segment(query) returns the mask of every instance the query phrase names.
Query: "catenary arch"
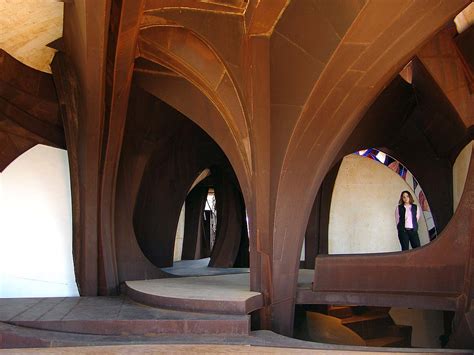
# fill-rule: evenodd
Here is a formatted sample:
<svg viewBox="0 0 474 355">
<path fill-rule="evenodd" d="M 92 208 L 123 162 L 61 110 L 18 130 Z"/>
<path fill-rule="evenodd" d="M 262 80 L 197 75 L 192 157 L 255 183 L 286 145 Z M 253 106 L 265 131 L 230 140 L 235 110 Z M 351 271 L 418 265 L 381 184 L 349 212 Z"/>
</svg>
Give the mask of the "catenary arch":
<svg viewBox="0 0 474 355">
<path fill-rule="evenodd" d="M 303 110 L 297 119 L 284 155 L 281 171 L 286 173 L 279 175 L 275 208 L 273 273 L 281 276 L 273 284 L 274 319 L 280 333 L 291 334 L 291 322 L 278 322 L 293 313 L 300 251 L 304 236 L 304 231 L 316 193 L 331 163 L 331 159 L 350 134 L 370 104 L 388 81 L 394 77 L 422 44 L 465 6 L 465 1 L 442 3 L 423 9 L 423 16 L 419 16 L 422 5 L 413 2 L 399 11 L 399 16 L 381 26 L 380 31 L 376 36 L 367 31 L 364 19 L 376 13 L 384 12 L 382 3 L 374 3 L 363 8 L 357 20 L 345 35 L 341 43 L 346 44 L 363 34 L 367 36 L 367 40 L 360 54 L 349 59 L 343 55 L 344 45 L 339 45 L 304 101 Z M 296 215 L 290 212 L 297 209 L 303 212 Z M 286 237 L 289 230 L 295 238 Z"/>
<path fill-rule="evenodd" d="M 397 160 L 397 159 L 382 151 L 374 148 L 369 148 L 353 153 L 370 159 L 382 164 L 390 169 L 403 179 L 412 192 L 414 191 L 423 211 L 423 218 L 425 219 L 428 229 L 430 241 L 431 240 L 435 239 L 438 234 L 435 221 L 431 212 L 431 209 L 425 194 L 420 184 L 416 178 L 403 163 Z"/>
<path fill-rule="evenodd" d="M 400 245 L 397 238 L 394 216 L 394 210 L 401 192 L 405 190 L 410 191 L 414 198 L 420 212 L 419 227 L 419 234 L 421 246 L 436 238 L 437 233 L 430 207 L 422 187 L 406 166 L 389 155 L 377 149 L 369 148 L 348 155 L 342 160 L 331 198 L 328 224 L 327 241 L 319 241 L 316 245 L 328 243 L 327 254 L 393 252 L 400 251 Z M 312 253 L 307 253 L 310 258 L 318 254 L 318 250 Z"/>
<path fill-rule="evenodd" d="M 209 135 L 185 115 L 137 85 L 132 85 L 131 97 L 118 178 L 117 211 L 115 223 L 119 279 L 122 281 L 162 276 L 161 268 L 171 266 L 173 262 L 176 228 L 183 203 L 196 179 L 203 170 L 210 168 L 215 177 L 221 171 L 218 187 L 224 196 L 224 208 L 240 210 L 244 204 L 240 185 L 233 169 L 226 155 Z M 222 214 L 221 219 L 223 224 L 235 225 L 243 222 L 243 218 L 237 221 Z M 223 235 L 224 251 L 232 238 Z M 232 239 L 238 239 L 240 234 L 235 232 Z"/>
<path fill-rule="evenodd" d="M 165 26 L 144 27 L 140 32 L 139 41 L 139 49 L 140 57 L 170 70 L 174 74 L 161 77 L 153 74 L 153 79 L 144 72 L 135 71 L 135 77 L 147 91 L 151 92 L 155 95 L 161 95 L 160 99 L 167 102 L 192 120 L 207 132 L 219 145 L 226 153 L 234 168 L 247 200 L 250 192 L 250 177 L 252 173 L 252 163 L 247 116 L 235 82 L 226 66 L 215 51 L 203 40 L 190 30 L 181 27 Z M 191 52 L 181 50 L 182 40 L 199 49 Z M 186 93 L 174 91 L 178 87 Z M 161 81 L 161 87 L 156 81 Z M 198 103 L 193 105 L 193 99 Z"/>
</svg>

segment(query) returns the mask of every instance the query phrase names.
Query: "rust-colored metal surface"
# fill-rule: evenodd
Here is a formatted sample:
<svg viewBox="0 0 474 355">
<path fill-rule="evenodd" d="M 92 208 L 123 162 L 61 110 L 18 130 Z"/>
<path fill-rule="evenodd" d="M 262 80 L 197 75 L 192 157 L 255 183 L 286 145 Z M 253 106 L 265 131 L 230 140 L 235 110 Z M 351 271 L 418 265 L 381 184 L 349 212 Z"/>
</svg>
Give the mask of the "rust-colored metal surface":
<svg viewBox="0 0 474 355">
<path fill-rule="evenodd" d="M 454 24 L 449 24 L 421 49 L 417 55 L 421 61 L 443 91 L 459 115 L 466 126 L 472 126 L 474 122 L 474 97 L 471 86 L 472 84 L 470 77 L 466 75 L 466 65 L 469 58 L 469 53 L 464 49 L 461 53 L 458 48 L 455 41 L 463 42 L 462 37 L 468 36 L 468 33 L 456 36 L 456 30 Z"/>
<path fill-rule="evenodd" d="M 1 325 L 11 325 L 25 327 L 31 329 L 74 335 L 86 334 L 100 336 L 117 337 L 125 334 L 137 337 L 155 335 L 187 334 L 248 335 L 249 331 L 249 320 L 245 313 L 238 315 L 225 315 L 213 313 L 182 312 L 160 308 L 154 308 L 139 304 L 124 296 L 119 297 L 68 297 L 64 298 L 56 297 L 46 298 L 0 299 L 0 317 Z M 0 343 L 0 348 L 4 348 L 3 338 Z M 1 331 L 3 337 L 7 334 Z M 16 347 L 22 347 L 20 342 Z"/>
<path fill-rule="evenodd" d="M 472 26 L 465 31 L 454 38 L 454 41 L 456 45 L 456 49 L 458 50 L 459 56 L 463 65 L 464 72 L 466 76 L 466 79 L 470 88 L 471 94 L 474 89 L 474 50 L 471 45 L 474 40 L 474 28 Z"/>
<path fill-rule="evenodd" d="M 354 293 L 358 294 L 356 303 L 367 304 L 377 299 L 377 294 L 382 293 L 407 297 L 419 295 L 427 297 L 420 299 L 424 304 L 417 302 L 417 307 L 433 307 L 433 302 L 428 301 L 429 297 L 438 298 L 440 302 L 452 300 L 448 309 L 455 309 L 463 314 L 469 312 L 472 295 L 472 263 L 474 226 L 473 221 L 474 167 L 474 155 L 472 155 L 466 183 L 459 207 L 453 217 L 440 236 L 432 242 L 418 249 L 404 252 L 387 254 L 373 254 L 369 257 L 362 255 L 318 256 L 316 260 L 313 289 L 317 293 Z"/>
<path fill-rule="evenodd" d="M 424 124 L 423 134 L 431 134 L 430 143 L 435 151 L 444 157 L 472 138 L 471 95 L 465 92 L 468 84 L 450 89 L 463 68 L 457 64 L 466 49 L 449 51 L 448 65 L 444 59 L 446 25 L 470 2 L 467 0 L 232 1 L 142 0 L 78 0 L 64 3 L 63 45 L 52 66 L 71 168 L 76 276 L 82 295 L 112 294 L 118 292 L 120 281 L 156 277 L 162 275 L 157 265 L 170 264 L 176 215 L 201 167 L 199 151 L 208 151 L 202 137 L 207 134 L 219 147 L 219 159 L 227 159 L 227 170 L 235 173 L 234 190 L 224 195 L 239 199 L 235 188 L 239 186 L 249 220 L 250 289 L 262 292 L 264 305 L 254 317 L 254 325 L 283 334 L 292 335 L 300 253 L 314 200 L 325 177 L 334 164 L 334 159 L 380 94 L 416 54 L 441 90 L 431 90 L 447 97 L 461 118 L 461 125 L 450 126 L 455 132 L 466 130 L 470 134 L 460 140 L 458 134 L 445 140 L 440 138 L 442 120 L 436 119 L 432 123 L 439 128 L 432 131 L 425 113 L 429 113 L 431 95 L 426 103 L 426 112 L 414 121 Z M 337 269 L 325 268 L 325 260 L 334 260 L 316 257 L 317 287 L 347 279 L 347 284 L 340 284 L 340 295 L 352 288 L 369 288 L 372 301 L 388 286 L 417 296 L 424 292 L 464 295 L 465 300 L 458 302 L 456 324 L 470 324 L 469 309 L 472 272 L 465 270 L 472 258 L 472 198 L 466 193 L 460 207 L 436 242 L 415 252 L 390 256 L 396 261 L 385 262 L 385 256 L 360 256 L 360 261 L 373 278 L 356 281 Z M 239 259 L 246 246 L 236 235 L 226 240 L 230 243 L 215 249 Z M 409 265 L 421 276 L 407 284 L 401 282 L 407 278 L 379 276 L 394 272 Z M 175 129 L 182 114 L 199 126 L 205 133 Z M 182 149 L 183 156 L 166 154 L 182 141 L 195 149 Z M 157 206 L 160 192 L 166 194 L 172 207 L 169 209 Z M 228 218 L 233 225 L 246 214 L 241 210 Z M 155 125 L 160 119 L 167 119 L 171 125 L 165 127 Z M 27 103 L 15 103 L 15 107 L 27 112 Z M 160 101 L 173 109 L 161 111 Z M 419 83 L 434 88 L 429 79 Z M 15 68 L 12 77 L 20 75 L 21 69 Z M 471 259 L 461 252 L 471 250 Z M 27 82 L 38 82 L 33 75 Z M 468 191 L 472 186 L 472 175 L 469 179 Z M 130 217 L 135 214 L 135 229 Z M 454 275 L 446 280 L 441 275 Z M 21 153 L 29 143 L 14 154 Z M 340 268 L 349 267 L 341 261 Z"/>
<path fill-rule="evenodd" d="M 194 260 L 209 257 L 210 253 L 210 235 L 204 231 L 203 224 L 203 216 L 209 188 L 206 184 L 200 184 L 187 194 L 185 205 L 185 224 L 182 256 L 182 260 Z"/>
<path fill-rule="evenodd" d="M 239 249 L 245 217 L 243 203 L 239 187 L 228 161 L 224 154 L 205 132 L 198 128 L 195 124 L 167 105 L 162 103 L 160 108 L 152 122 L 146 117 L 141 117 L 143 127 L 135 125 L 135 129 L 129 132 L 129 138 L 147 136 L 150 153 L 143 171 L 133 213 L 133 224 L 136 237 L 142 251 L 153 264 L 159 267 L 168 267 L 172 265 L 176 230 L 180 211 L 191 185 L 202 171 L 209 168 L 214 179 L 218 213 L 216 242 L 211 255 L 211 265 L 218 267 L 233 267 Z M 149 95 L 151 105 L 159 99 L 140 91 L 138 95 Z M 129 119 L 134 120 L 133 114 Z M 246 234 L 242 237 L 247 238 Z"/>
<path fill-rule="evenodd" d="M 303 107 L 288 106 L 292 113 L 287 116 L 293 118 L 290 128 L 291 135 L 286 149 L 282 150 L 283 163 L 274 165 L 276 178 L 271 197 L 276 195 L 272 218 L 272 274 L 277 275 L 272 280 L 273 319 L 274 329 L 285 334 L 291 334 L 291 325 L 282 319 L 292 318 L 297 268 L 306 225 L 316 193 L 331 163 L 333 156 L 350 134 L 388 80 L 396 75 L 429 37 L 446 23 L 452 15 L 462 8 L 467 3 L 439 2 L 436 6 L 408 1 L 403 4 L 393 2 L 390 10 L 381 2 L 371 2 L 364 7 L 332 55 L 330 61 L 314 84 Z M 292 62 L 292 68 L 302 68 L 298 63 Z"/>
<path fill-rule="evenodd" d="M 243 198 L 239 188 L 233 180 L 233 177 L 221 169 L 213 169 L 213 173 L 215 182 L 216 208 L 217 212 L 217 222 L 216 239 L 210 257 L 209 267 L 249 267 L 249 255 L 248 250 L 249 243 L 248 239 L 245 206 L 243 202 Z"/>
<path fill-rule="evenodd" d="M 0 172 L 4 170 L 13 160 L 26 151 L 37 144 L 43 144 L 63 149 L 66 147 L 63 128 L 59 113 L 59 107 L 52 76 L 33 69 L 23 64 L 1 49 L 0 51 Z"/>
<path fill-rule="evenodd" d="M 447 98 L 420 61 L 415 57 L 411 62 L 411 85 L 398 76 L 388 85 L 371 106 L 334 158 L 334 163 L 340 162 L 343 157 L 359 150 L 375 147 L 391 155 L 403 163 L 414 175 L 423 188 L 431 207 L 438 233 L 446 226 L 453 214 L 452 197 L 452 167 L 459 152 L 471 139 L 471 134 L 462 122 L 457 112 L 452 106 Z M 338 169 L 335 165 L 326 177 L 316 198 L 308 225 L 308 229 L 314 229 L 314 225 L 318 224 L 318 231 L 312 230 L 306 234 L 306 243 L 318 236 L 317 243 L 323 245 L 327 242 L 327 229 L 332 191 Z M 322 188 L 326 192 L 324 201 L 317 201 Z M 320 215 L 313 215 L 321 202 L 326 204 L 320 207 Z M 317 249 L 309 248 L 313 253 L 313 263 Z M 323 248 L 320 253 L 325 253 Z"/>
</svg>

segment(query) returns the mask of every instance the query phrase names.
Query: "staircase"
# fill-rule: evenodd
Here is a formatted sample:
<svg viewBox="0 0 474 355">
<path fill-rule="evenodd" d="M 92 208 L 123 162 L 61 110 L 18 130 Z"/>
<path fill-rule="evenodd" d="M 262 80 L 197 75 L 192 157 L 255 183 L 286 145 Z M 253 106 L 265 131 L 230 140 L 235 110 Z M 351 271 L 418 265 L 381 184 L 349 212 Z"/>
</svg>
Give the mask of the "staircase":
<svg viewBox="0 0 474 355">
<path fill-rule="evenodd" d="M 388 313 L 390 309 L 389 307 L 371 307 L 359 306 L 355 307 L 345 306 L 328 306 L 328 315 L 340 319 L 343 325 L 358 334 L 361 338 L 365 340 L 367 346 L 382 347 L 411 347 L 411 336 L 412 330 L 411 326 L 396 325 Z"/>
</svg>

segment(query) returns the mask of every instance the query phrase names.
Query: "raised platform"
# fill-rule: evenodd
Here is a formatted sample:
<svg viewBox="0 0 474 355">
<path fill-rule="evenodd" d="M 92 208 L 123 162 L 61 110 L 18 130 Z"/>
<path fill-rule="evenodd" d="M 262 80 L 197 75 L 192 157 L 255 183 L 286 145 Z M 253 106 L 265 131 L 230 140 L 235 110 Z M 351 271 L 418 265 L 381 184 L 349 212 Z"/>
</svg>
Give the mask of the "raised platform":
<svg viewBox="0 0 474 355">
<path fill-rule="evenodd" d="M 210 312 L 222 314 L 246 314 L 263 307 L 263 296 L 258 292 L 249 291 L 250 277 L 247 269 L 229 269 L 222 269 L 207 268 L 205 259 L 179 263 L 177 267 L 169 268 L 165 270 L 176 275 L 203 275 L 216 274 L 212 276 L 199 276 L 133 281 L 125 281 L 125 293 L 133 300 L 150 306 L 163 308 L 197 312 Z M 314 270 L 299 270 L 298 289 L 310 289 Z"/>
<path fill-rule="evenodd" d="M 249 291 L 249 274 L 245 273 L 243 274 L 237 274 L 210 276 L 187 277 L 134 281 L 127 281 L 125 291 L 130 298 L 138 302 L 151 306 L 179 310 L 198 312 L 210 312 L 222 314 L 237 314 L 244 315 L 263 307 L 263 296 L 258 292 Z"/>
<path fill-rule="evenodd" d="M 200 313 L 184 312 L 154 308 L 136 303 L 124 297 L 74 297 L 72 298 L 34 298 L 0 299 L 0 322 L 25 327 L 45 330 L 81 334 L 107 335 L 120 336 L 125 335 L 154 336 L 162 334 L 249 335 L 249 315 L 226 315 L 211 313 Z"/>
</svg>

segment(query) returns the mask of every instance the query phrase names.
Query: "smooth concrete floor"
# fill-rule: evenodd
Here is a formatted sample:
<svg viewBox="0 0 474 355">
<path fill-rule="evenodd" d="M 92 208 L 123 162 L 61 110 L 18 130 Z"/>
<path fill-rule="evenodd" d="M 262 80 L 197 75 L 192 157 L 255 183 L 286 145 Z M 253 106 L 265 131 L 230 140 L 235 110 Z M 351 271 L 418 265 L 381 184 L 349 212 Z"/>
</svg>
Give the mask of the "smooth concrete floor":
<svg viewBox="0 0 474 355">
<path fill-rule="evenodd" d="M 146 280 L 128 281 L 126 283 L 128 287 L 142 293 L 160 297 L 199 300 L 238 302 L 242 302 L 247 300 L 260 294 L 259 292 L 250 291 L 250 277 L 249 273 L 241 273 L 239 274 L 232 274 L 209 276 L 185 277 Z M 307 287 L 312 284 L 313 270 L 300 270 L 299 274 L 298 283 L 299 287 Z"/>
<path fill-rule="evenodd" d="M 259 292 L 250 291 L 249 284 L 249 274 L 232 274 L 228 275 L 206 276 L 161 279 L 130 281 L 126 282 L 127 286 L 132 289 L 142 293 L 160 297 L 212 301 L 242 302 L 260 294 Z"/>
<path fill-rule="evenodd" d="M 249 273 L 249 268 L 222 268 L 208 267 L 209 262 L 211 258 L 202 258 L 204 259 L 192 260 L 183 260 L 174 262 L 172 267 L 162 268 L 161 270 L 172 275 L 179 276 L 208 276 L 217 275 L 234 274 Z"/>
</svg>

